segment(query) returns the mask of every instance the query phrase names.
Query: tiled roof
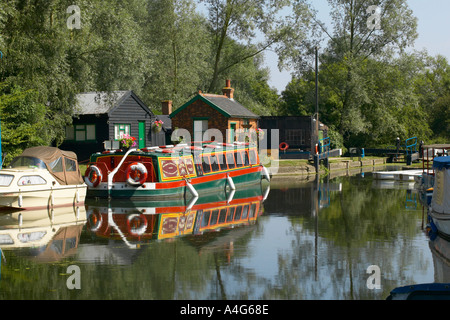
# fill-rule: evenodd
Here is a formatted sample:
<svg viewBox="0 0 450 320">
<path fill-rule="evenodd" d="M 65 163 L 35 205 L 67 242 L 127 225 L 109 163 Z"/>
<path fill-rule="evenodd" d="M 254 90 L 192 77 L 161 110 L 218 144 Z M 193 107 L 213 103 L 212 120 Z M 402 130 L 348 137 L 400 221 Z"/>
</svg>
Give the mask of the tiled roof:
<svg viewBox="0 0 450 320">
<path fill-rule="evenodd" d="M 205 94 L 202 96 L 218 107 L 224 111 L 232 117 L 245 118 L 258 118 L 258 116 L 240 104 L 240 103 L 233 99 L 229 99 L 229 98 L 223 95 L 211 95 Z"/>
<path fill-rule="evenodd" d="M 226 95 L 221 95 L 207 94 L 199 93 L 195 97 L 173 112 L 171 113 L 170 117 L 173 117 L 179 112 L 190 105 L 197 100 L 201 100 L 221 113 L 228 117 L 247 118 L 251 118 L 255 119 L 260 117 L 247 109 L 234 99 L 229 99 Z"/>
<path fill-rule="evenodd" d="M 112 92 L 90 92 L 77 94 L 77 104 L 75 114 L 103 114 L 107 113 L 120 103 L 119 102 L 127 96 L 132 91 L 114 91 Z"/>
</svg>

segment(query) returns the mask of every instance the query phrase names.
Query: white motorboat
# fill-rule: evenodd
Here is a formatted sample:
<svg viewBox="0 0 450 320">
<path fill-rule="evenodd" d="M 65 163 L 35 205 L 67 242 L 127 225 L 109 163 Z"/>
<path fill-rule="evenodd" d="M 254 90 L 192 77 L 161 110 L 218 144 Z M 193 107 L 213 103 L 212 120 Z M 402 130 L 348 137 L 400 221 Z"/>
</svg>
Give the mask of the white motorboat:
<svg viewBox="0 0 450 320">
<path fill-rule="evenodd" d="M 447 238 L 450 237 L 450 156 L 445 156 L 443 157 L 436 157 L 433 161 L 433 167 L 435 171 L 435 181 L 429 214 L 439 233 Z"/>
<path fill-rule="evenodd" d="M 64 151 L 54 147 L 34 147 L 25 150 L 21 155 L 13 159 L 8 168 L 0 170 L 0 210 L 35 210 L 68 206 L 79 206 L 83 204 L 86 194 L 87 187 L 80 173 L 76 154 L 69 151 Z"/>
</svg>

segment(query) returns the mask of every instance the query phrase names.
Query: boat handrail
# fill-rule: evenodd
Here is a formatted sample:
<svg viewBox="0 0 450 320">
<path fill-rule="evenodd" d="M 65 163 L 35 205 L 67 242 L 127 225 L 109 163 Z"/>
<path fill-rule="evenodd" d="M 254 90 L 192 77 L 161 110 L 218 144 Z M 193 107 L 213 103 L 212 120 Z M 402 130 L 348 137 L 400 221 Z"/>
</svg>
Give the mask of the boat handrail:
<svg viewBox="0 0 450 320">
<path fill-rule="evenodd" d="M 120 162 L 116 168 L 108 174 L 107 181 L 108 198 L 110 195 L 110 191 L 112 187 L 112 182 L 115 175 L 118 171 L 121 166 L 124 162 L 129 154 L 132 152 L 136 151 L 138 149 L 129 149 L 122 158 Z"/>
</svg>

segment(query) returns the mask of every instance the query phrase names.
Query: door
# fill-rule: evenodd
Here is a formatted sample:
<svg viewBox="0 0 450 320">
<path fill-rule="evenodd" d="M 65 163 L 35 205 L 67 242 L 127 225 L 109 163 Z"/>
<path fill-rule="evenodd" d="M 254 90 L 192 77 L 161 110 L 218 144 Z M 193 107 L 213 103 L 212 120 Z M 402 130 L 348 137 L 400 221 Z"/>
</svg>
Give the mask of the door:
<svg viewBox="0 0 450 320">
<path fill-rule="evenodd" d="M 146 143 L 145 132 L 146 134 L 145 125 L 145 121 L 139 121 L 139 133 L 138 144 L 138 148 L 141 149 L 146 147 Z"/>
<path fill-rule="evenodd" d="M 227 142 L 232 143 L 235 141 L 236 123 L 232 122 L 231 124 L 230 122 L 230 130 L 229 141 Z"/>
</svg>

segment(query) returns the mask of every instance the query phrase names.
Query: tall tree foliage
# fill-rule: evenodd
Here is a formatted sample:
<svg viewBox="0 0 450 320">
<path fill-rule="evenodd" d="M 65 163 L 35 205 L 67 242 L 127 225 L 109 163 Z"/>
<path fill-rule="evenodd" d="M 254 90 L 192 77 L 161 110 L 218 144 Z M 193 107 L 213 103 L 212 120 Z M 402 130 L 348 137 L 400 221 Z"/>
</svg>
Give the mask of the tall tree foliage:
<svg viewBox="0 0 450 320">
<path fill-rule="evenodd" d="M 332 22 L 332 30 L 327 29 L 319 20 L 313 19 L 323 32 L 322 37 L 328 43 L 320 51 L 320 117 L 351 146 L 372 143 L 391 143 L 396 135 L 406 138 L 414 134 L 413 126 L 409 126 L 415 118 L 416 133 L 428 136 L 429 132 L 422 124 L 419 119 L 425 115 L 410 83 L 420 74 L 421 59 L 413 55 L 404 54 L 405 49 L 414 43 L 417 36 L 417 20 L 413 15 L 405 0 L 380 0 L 371 2 L 356 0 L 329 0 Z M 290 84 L 283 95 L 285 112 L 291 115 L 294 111 L 293 102 L 297 104 L 300 113 L 313 113 L 314 98 L 313 91 L 313 73 L 310 65 L 303 63 L 301 59 L 297 64 L 297 79 Z M 295 90 L 302 92 L 300 102 Z"/>
<path fill-rule="evenodd" d="M 148 20 L 144 26 L 145 34 L 144 41 L 146 48 L 152 48 L 149 52 L 153 66 L 152 71 L 147 74 L 142 95 L 156 110 L 159 106 L 159 101 L 170 99 L 177 106 L 185 102 L 188 97 L 204 86 L 207 73 L 210 68 L 209 57 L 210 40 L 204 17 L 196 12 L 195 4 L 188 0 L 152 0 L 147 3 Z"/>
<path fill-rule="evenodd" d="M 208 19 L 213 41 L 213 46 L 211 51 L 213 66 L 207 91 L 217 90 L 219 84 L 218 79 L 231 68 L 250 58 L 254 57 L 270 48 L 280 53 L 280 63 L 285 60 L 281 58 L 286 55 L 291 57 L 299 52 L 293 51 L 294 43 L 298 46 L 307 40 L 307 33 L 310 20 L 310 10 L 306 2 L 302 0 L 284 0 L 280 1 L 260 0 L 200 0 L 208 9 Z M 231 55 L 227 55 L 227 46 L 232 45 L 233 40 L 247 45 L 232 51 Z"/>
</svg>

